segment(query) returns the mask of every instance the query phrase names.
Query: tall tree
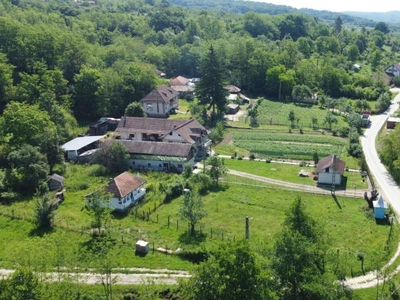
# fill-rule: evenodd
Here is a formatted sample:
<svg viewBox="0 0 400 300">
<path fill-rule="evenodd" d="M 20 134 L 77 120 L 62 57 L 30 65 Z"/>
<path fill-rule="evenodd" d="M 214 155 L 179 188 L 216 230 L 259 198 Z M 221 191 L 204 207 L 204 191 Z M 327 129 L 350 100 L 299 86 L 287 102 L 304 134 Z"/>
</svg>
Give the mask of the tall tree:
<svg viewBox="0 0 400 300">
<path fill-rule="evenodd" d="M 143 107 L 141 103 L 137 102 L 132 102 L 126 107 L 125 112 L 125 116 L 132 117 L 145 117 L 145 112 Z"/>
<path fill-rule="evenodd" d="M 276 240 L 274 248 L 274 255 L 272 258 L 272 268 L 274 272 L 274 278 L 278 286 L 277 290 L 280 295 L 280 299 L 340 299 L 343 293 L 340 288 L 339 284 L 335 284 L 334 276 L 326 271 L 325 264 L 326 259 L 327 243 L 326 235 L 321 228 L 306 212 L 302 200 L 298 196 L 287 213 L 283 230 Z"/>
<path fill-rule="evenodd" d="M 189 299 L 199 299 L 246 300 L 269 299 L 276 299 L 268 286 L 269 279 L 263 274 L 255 254 L 251 249 L 249 244 L 245 241 L 234 243 L 228 243 L 222 244 L 218 250 L 205 262 L 201 263 L 196 269 L 193 277 L 183 286 L 185 295 Z"/>
<path fill-rule="evenodd" d="M 128 169 L 128 164 L 129 154 L 127 148 L 121 143 L 117 141 L 113 141 L 108 144 L 103 144 L 102 148 L 96 152 L 93 158 L 93 163 L 97 163 L 105 166 L 110 173 L 120 173 Z"/>
<path fill-rule="evenodd" d="M 190 231 L 192 235 L 195 230 L 195 226 L 202 218 L 206 216 L 206 213 L 204 209 L 204 205 L 201 196 L 192 191 L 184 192 L 184 199 L 181 204 L 179 212 L 182 218 L 187 219 L 190 224 Z"/>
<path fill-rule="evenodd" d="M 37 148 L 30 145 L 23 145 L 20 149 L 12 151 L 8 156 L 7 159 L 9 166 L 6 170 L 5 182 L 8 187 L 15 191 L 25 193 L 33 193 L 40 185 L 46 181 L 49 169 L 45 155 L 40 152 Z"/>
<path fill-rule="evenodd" d="M 224 112 L 227 101 L 227 92 L 224 88 L 224 71 L 219 58 L 212 45 L 211 45 L 209 49 L 208 53 L 202 61 L 200 66 L 201 74 L 202 74 L 200 82 L 196 86 L 196 93 L 200 103 L 204 105 L 208 105 L 208 109 L 212 109 L 212 119 Z"/>
<path fill-rule="evenodd" d="M 208 159 L 207 163 L 210 167 L 211 168 L 207 171 L 213 183 L 218 186 L 220 177 L 221 177 L 226 174 L 227 170 L 224 164 L 224 160 L 215 156 L 213 156 Z"/>
</svg>

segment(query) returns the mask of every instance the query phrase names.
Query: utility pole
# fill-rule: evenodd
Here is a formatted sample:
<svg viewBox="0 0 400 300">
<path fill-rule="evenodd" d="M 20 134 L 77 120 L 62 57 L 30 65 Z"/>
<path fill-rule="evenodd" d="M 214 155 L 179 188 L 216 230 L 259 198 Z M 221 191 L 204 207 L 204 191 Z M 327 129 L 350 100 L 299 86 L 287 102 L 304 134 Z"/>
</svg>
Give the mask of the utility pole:
<svg viewBox="0 0 400 300">
<path fill-rule="evenodd" d="M 249 218 L 250 217 L 246 216 L 245 221 L 245 239 L 248 240 L 249 238 Z"/>
<path fill-rule="evenodd" d="M 335 187 L 336 179 L 335 181 L 336 171 L 336 155 L 333 155 L 333 162 L 332 167 L 333 171 L 332 176 L 332 189 L 331 194 L 334 195 L 335 195 Z"/>
</svg>

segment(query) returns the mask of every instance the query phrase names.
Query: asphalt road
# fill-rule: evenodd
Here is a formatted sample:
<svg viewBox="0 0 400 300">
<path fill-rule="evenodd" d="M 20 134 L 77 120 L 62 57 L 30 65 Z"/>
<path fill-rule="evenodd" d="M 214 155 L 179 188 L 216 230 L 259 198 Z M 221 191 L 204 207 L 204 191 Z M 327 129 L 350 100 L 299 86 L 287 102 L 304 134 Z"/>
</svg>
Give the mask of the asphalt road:
<svg viewBox="0 0 400 300">
<path fill-rule="evenodd" d="M 370 128 L 367 129 L 361 138 L 361 142 L 366 161 L 371 172 L 378 190 L 383 197 L 384 201 L 390 204 L 398 216 L 400 216 L 400 189 L 379 159 L 375 143 L 377 135 L 386 122 L 387 118 L 391 115 L 398 109 L 400 100 L 400 94 L 399 93 L 390 107 L 385 113 L 371 117 L 371 123 Z"/>
</svg>

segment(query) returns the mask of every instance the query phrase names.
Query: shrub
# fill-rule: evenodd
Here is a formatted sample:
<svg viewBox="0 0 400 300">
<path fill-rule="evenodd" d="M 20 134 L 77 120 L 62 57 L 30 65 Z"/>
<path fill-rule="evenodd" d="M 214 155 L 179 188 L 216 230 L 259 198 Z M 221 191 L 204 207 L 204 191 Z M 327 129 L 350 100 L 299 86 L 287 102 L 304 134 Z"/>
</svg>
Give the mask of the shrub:
<svg viewBox="0 0 400 300">
<path fill-rule="evenodd" d="M 300 134 L 303 134 L 304 133 L 302 128 L 300 128 Z"/>
<path fill-rule="evenodd" d="M 243 158 L 240 154 L 238 157 L 238 160 L 242 160 Z"/>
<path fill-rule="evenodd" d="M 271 163 L 272 160 L 270 159 L 266 159 L 266 163 Z"/>
<path fill-rule="evenodd" d="M 249 156 L 250 161 L 251 160 L 255 160 L 256 157 L 255 156 L 252 152 Z"/>
<path fill-rule="evenodd" d="M 302 160 L 299 164 L 300 167 L 304 167 L 307 166 L 307 162 L 303 161 Z"/>
</svg>

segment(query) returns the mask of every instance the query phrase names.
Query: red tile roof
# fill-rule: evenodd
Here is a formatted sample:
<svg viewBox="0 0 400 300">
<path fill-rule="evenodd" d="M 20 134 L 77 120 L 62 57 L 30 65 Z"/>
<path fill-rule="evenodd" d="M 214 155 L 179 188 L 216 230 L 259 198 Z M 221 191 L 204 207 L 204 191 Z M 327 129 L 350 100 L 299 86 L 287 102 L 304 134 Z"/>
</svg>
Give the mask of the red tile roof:
<svg viewBox="0 0 400 300">
<path fill-rule="evenodd" d="M 128 172 L 125 172 L 112 179 L 107 188 L 107 191 L 113 194 L 115 197 L 120 198 L 124 197 L 133 191 L 137 189 L 146 183 L 147 182 L 143 179 L 137 176 L 135 176 Z"/>
<path fill-rule="evenodd" d="M 191 80 L 182 76 L 178 76 L 173 78 L 170 81 L 170 85 L 173 86 L 183 86 L 187 85 L 190 81 Z"/>
<path fill-rule="evenodd" d="M 334 168 L 335 172 L 340 174 L 343 175 L 345 170 L 345 162 L 336 157 L 337 156 L 333 154 L 320 160 L 317 165 L 317 173 L 318 173 L 329 167 L 330 167 Z"/>
</svg>

